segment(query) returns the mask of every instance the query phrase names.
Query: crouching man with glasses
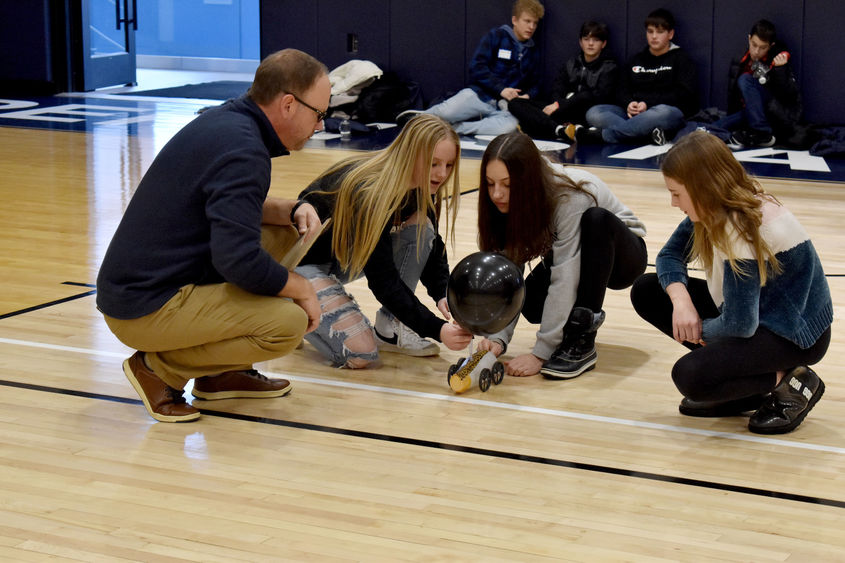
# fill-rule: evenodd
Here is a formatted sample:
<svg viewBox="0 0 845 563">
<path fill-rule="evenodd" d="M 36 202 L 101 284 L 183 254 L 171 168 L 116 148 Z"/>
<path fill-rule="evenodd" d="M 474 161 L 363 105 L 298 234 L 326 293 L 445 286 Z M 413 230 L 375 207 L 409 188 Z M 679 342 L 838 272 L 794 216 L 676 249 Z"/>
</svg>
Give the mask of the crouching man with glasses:
<svg viewBox="0 0 845 563">
<path fill-rule="evenodd" d="M 161 150 L 140 182 L 109 245 L 97 279 L 97 305 L 110 329 L 120 341 L 137 351 L 123 363 L 123 371 L 153 419 L 166 422 L 184 422 L 198 419 L 201 412 L 182 397 L 186 384 L 194 379 L 192 396 L 205 400 L 232 398 L 266 398 L 284 396 L 292 389 L 289 381 L 268 378 L 253 369 L 253 364 L 289 354 L 319 323 L 320 307 L 310 282 L 279 264 L 279 259 L 301 233 L 313 234 L 321 223 L 312 205 L 269 197 L 272 158 L 300 150 L 315 131 L 320 130 L 331 93 L 327 68 L 308 54 L 290 48 L 270 55 L 259 64 L 252 86 L 246 95 L 203 112 L 174 136 Z"/>
</svg>

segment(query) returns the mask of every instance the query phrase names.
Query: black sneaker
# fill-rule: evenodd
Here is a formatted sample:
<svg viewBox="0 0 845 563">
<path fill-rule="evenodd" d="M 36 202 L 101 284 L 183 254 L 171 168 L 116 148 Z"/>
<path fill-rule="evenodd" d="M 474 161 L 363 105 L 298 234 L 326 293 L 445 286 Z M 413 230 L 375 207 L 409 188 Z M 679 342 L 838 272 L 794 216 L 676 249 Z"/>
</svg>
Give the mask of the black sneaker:
<svg viewBox="0 0 845 563">
<path fill-rule="evenodd" d="M 733 145 L 739 148 L 745 148 L 750 141 L 748 137 L 748 133 L 743 130 L 737 130 L 732 133 L 729 142 L 730 145 Z"/>
<path fill-rule="evenodd" d="M 694 401 L 688 398 L 684 397 L 679 406 L 679 412 L 684 415 L 694 417 L 721 417 L 740 416 L 747 412 L 758 410 L 763 402 L 763 395 L 754 395 L 748 397 L 726 401 Z"/>
<path fill-rule="evenodd" d="M 755 142 L 754 146 L 763 148 L 768 147 L 775 145 L 776 141 L 775 137 L 771 133 L 761 132 L 755 132 Z"/>
<path fill-rule="evenodd" d="M 737 130 L 732 134 L 729 144 L 738 146 L 740 148 L 761 148 L 770 147 L 774 145 L 776 141 L 775 137 L 771 133 L 753 130 Z"/>
<path fill-rule="evenodd" d="M 411 119 L 417 115 L 424 113 L 423 111 L 419 110 L 406 110 L 398 114 L 396 118 L 396 122 L 399 129 L 402 129 L 407 122 Z"/>
<path fill-rule="evenodd" d="M 573 127 L 573 136 L 574 134 L 574 126 L 568 123 L 559 125 L 555 128 L 554 137 L 559 140 L 566 141 L 573 141 L 574 139 L 569 137 L 568 131 L 570 127 Z"/>
<path fill-rule="evenodd" d="M 603 322 L 605 317 L 604 311 L 595 313 L 589 309 L 581 307 L 575 307 L 572 312 L 564 328 L 563 341 L 555 350 L 549 359 L 544 362 L 540 372 L 546 379 L 559 380 L 572 379 L 594 368 L 597 360 L 597 354 L 595 346 L 596 332 Z"/>
<path fill-rule="evenodd" d="M 548 360 L 544 362 L 540 371 L 544 378 L 551 380 L 562 380 L 573 379 L 594 368 L 597 361 L 597 353 L 595 347 L 595 332 L 590 336 L 583 338 L 580 347 L 570 347 L 566 349 L 558 349 Z"/>
<path fill-rule="evenodd" d="M 825 387 L 823 382 L 813 370 L 806 366 L 799 366 L 787 372 L 779 384 L 765 399 L 762 405 L 750 418 L 748 427 L 751 432 L 762 434 L 778 434 L 787 433 L 797 428 L 824 393 Z"/>
<path fill-rule="evenodd" d="M 577 126 L 574 133 L 575 141 L 581 144 L 600 144 L 604 142 L 602 135 L 602 130 L 596 127 L 591 127 Z"/>
<path fill-rule="evenodd" d="M 656 145 L 661 146 L 666 144 L 667 140 L 665 130 L 659 127 L 657 127 L 652 130 L 651 136 L 652 142 Z"/>
</svg>

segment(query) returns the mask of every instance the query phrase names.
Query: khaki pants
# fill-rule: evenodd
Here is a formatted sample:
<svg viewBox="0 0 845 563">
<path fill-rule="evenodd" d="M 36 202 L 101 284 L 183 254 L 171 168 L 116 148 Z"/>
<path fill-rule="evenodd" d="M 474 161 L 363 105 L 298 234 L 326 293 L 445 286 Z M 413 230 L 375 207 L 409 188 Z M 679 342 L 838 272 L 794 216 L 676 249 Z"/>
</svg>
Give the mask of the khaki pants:
<svg viewBox="0 0 845 563">
<path fill-rule="evenodd" d="M 252 294 L 228 283 L 206 285 L 186 285 L 156 312 L 136 319 L 121 320 L 105 316 L 106 323 L 118 339 L 129 347 L 146 352 L 146 362 L 162 380 L 173 388 L 182 389 L 189 379 L 234 370 L 250 369 L 253 363 L 273 359 L 290 353 L 303 338 L 308 322 L 305 311 L 290 300 L 277 297 Z M 296 239 L 297 234 L 294 228 L 264 225 L 262 229 L 262 245 L 277 261 Z"/>
</svg>

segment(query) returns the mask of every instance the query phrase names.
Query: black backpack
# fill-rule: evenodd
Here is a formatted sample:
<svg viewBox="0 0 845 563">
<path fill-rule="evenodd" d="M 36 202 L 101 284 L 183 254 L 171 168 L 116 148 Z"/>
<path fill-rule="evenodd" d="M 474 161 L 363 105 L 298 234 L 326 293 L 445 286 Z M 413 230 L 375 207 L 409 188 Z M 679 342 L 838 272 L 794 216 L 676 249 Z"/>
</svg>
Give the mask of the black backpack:
<svg viewBox="0 0 845 563">
<path fill-rule="evenodd" d="M 395 122 L 397 115 L 402 112 L 409 109 L 423 109 L 422 98 L 418 83 L 402 81 L 395 72 L 386 72 L 371 84 L 363 89 L 358 98 L 352 118 L 357 121 L 364 123 L 379 122 Z"/>
</svg>

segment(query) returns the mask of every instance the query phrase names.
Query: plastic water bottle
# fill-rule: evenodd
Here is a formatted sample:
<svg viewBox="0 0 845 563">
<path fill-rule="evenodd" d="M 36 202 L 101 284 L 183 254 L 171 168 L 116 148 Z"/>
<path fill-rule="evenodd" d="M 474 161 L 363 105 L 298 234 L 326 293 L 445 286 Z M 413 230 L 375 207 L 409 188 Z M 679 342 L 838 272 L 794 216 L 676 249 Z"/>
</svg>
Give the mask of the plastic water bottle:
<svg viewBox="0 0 845 563">
<path fill-rule="evenodd" d="M 339 131 L 341 136 L 341 140 L 349 140 L 351 137 L 351 125 L 349 119 L 343 119 L 339 125 Z"/>
</svg>

